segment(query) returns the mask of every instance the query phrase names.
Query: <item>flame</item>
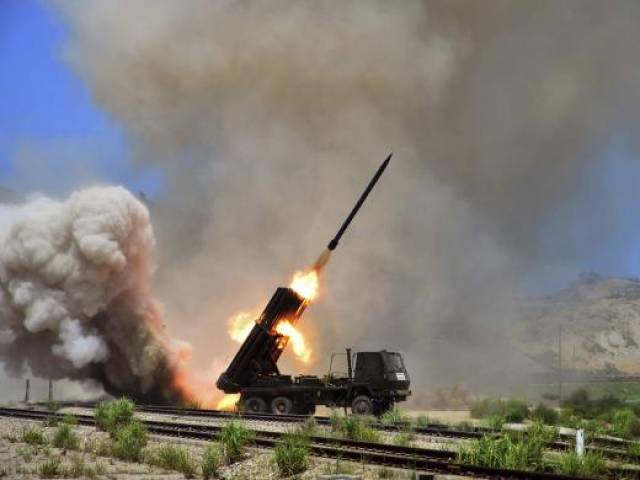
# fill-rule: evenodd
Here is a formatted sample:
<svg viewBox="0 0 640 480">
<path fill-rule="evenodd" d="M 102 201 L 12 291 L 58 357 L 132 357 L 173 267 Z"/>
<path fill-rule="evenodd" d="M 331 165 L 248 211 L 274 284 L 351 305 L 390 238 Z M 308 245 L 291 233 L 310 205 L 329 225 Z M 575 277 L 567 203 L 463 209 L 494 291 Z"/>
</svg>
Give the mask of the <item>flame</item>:
<svg viewBox="0 0 640 480">
<path fill-rule="evenodd" d="M 240 394 L 225 394 L 223 398 L 217 403 L 216 409 L 220 410 L 224 410 L 231 411 L 235 410 L 236 404 L 240 398 Z"/>
<path fill-rule="evenodd" d="M 249 334 L 255 322 L 256 315 L 248 312 L 241 312 L 228 319 L 228 332 L 231 338 L 238 343 L 242 343 Z"/>
<path fill-rule="evenodd" d="M 295 292 L 305 299 L 309 301 L 313 300 L 317 296 L 319 288 L 319 284 L 318 271 L 315 269 L 305 271 L 299 271 L 295 273 L 290 286 Z"/>
<path fill-rule="evenodd" d="M 307 346 L 304 337 L 301 332 L 294 327 L 289 321 L 285 320 L 279 322 L 275 330 L 281 335 L 288 337 L 291 343 L 295 354 L 302 362 L 307 363 L 309 362 L 311 355 L 311 351 Z"/>
</svg>

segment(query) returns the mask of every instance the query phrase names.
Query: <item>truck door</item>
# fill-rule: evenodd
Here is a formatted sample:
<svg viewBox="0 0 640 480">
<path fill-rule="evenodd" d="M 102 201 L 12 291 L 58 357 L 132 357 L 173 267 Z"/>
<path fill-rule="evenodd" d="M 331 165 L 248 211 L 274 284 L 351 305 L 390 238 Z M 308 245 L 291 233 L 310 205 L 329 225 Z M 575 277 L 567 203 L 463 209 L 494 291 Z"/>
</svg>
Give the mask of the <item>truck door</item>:
<svg viewBox="0 0 640 480">
<path fill-rule="evenodd" d="M 356 383 L 366 383 L 370 385 L 373 390 L 381 388 L 384 380 L 384 367 L 382 358 L 379 352 L 359 352 L 356 356 L 354 379 Z"/>
</svg>

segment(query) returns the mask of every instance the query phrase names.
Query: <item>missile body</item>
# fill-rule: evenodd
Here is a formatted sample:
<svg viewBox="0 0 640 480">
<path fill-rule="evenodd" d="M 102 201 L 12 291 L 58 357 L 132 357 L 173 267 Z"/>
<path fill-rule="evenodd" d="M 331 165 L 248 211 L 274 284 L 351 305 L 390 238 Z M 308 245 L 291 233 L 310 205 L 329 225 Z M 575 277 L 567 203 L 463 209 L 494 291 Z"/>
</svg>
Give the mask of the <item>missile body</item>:
<svg viewBox="0 0 640 480">
<path fill-rule="evenodd" d="M 361 207 L 371 191 L 374 187 L 388 165 L 393 154 L 391 152 L 380 166 L 359 198 L 335 236 L 329 243 L 326 248 L 330 251 L 335 250 L 342 236 Z"/>
</svg>

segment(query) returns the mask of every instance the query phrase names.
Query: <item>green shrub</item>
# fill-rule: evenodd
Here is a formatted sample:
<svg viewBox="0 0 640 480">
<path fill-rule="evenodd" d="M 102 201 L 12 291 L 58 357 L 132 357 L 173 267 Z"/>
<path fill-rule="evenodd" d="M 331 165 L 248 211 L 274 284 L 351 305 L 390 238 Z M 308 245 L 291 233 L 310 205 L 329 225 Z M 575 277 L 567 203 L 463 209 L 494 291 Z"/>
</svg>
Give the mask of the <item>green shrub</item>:
<svg viewBox="0 0 640 480">
<path fill-rule="evenodd" d="M 299 474 L 307 469 L 309 464 L 309 438 L 303 435 L 295 433 L 285 434 L 282 438 L 282 442 L 277 445 L 274 451 L 273 460 L 277 467 L 280 477 L 288 477 Z"/>
<path fill-rule="evenodd" d="M 619 409 L 613 415 L 612 425 L 614 434 L 626 439 L 635 437 L 640 434 L 640 421 L 631 409 Z"/>
<path fill-rule="evenodd" d="M 63 423 L 58 426 L 55 432 L 52 443 L 54 447 L 70 450 L 76 450 L 79 446 L 79 439 L 77 435 L 73 430 L 70 425 Z"/>
<path fill-rule="evenodd" d="M 255 433 L 247 429 L 244 425 L 239 422 L 233 421 L 225 423 L 219 435 L 219 440 L 222 446 L 225 457 L 228 463 L 233 463 L 241 459 L 247 446 L 253 442 L 255 438 Z"/>
<path fill-rule="evenodd" d="M 138 461 L 140 458 L 142 449 L 147 445 L 148 439 L 148 434 L 144 425 L 137 420 L 133 420 L 128 425 L 122 426 L 116 429 L 113 434 L 114 442 L 112 446 L 112 454 L 118 458 L 125 460 Z"/>
<path fill-rule="evenodd" d="M 170 444 L 163 445 L 149 452 L 148 462 L 152 464 L 168 470 L 173 470 L 182 473 L 185 477 L 190 478 L 194 476 L 196 469 L 190 454 L 185 448 Z"/>
<path fill-rule="evenodd" d="M 22 431 L 22 442 L 26 443 L 30 445 L 43 445 L 47 443 L 44 435 L 42 431 L 38 429 L 34 428 L 30 428 Z"/>
<path fill-rule="evenodd" d="M 339 433 L 346 438 L 358 441 L 369 442 L 381 442 L 381 436 L 379 432 L 371 427 L 371 424 L 375 422 L 375 418 L 358 415 L 351 415 L 342 418 L 339 427 Z"/>
<path fill-rule="evenodd" d="M 218 476 L 219 470 L 223 463 L 223 457 L 224 457 L 221 446 L 217 443 L 206 448 L 203 454 L 201 469 L 203 477 L 207 479 Z"/>
<path fill-rule="evenodd" d="M 575 451 L 571 451 L 563 454 L 559 457 L 558 464 L 558 472 L 565 475 L 580 477 L 599 477 L 606 471 L 606 462 L 601 453 L 590 451 L 585 453 L 583 457 L 579 457 Z"/>
<path fill-rule="evenodd" d="M 133 419 L 134 411 L 134 403 L 130 400 L 124 397 L 119 399 L 106 402 L 102 402 L 96 407 L 94 416 L 97 428 L 108 432 L 113 436 L 118 428 L 126 425 Z"/>
<path fill-rule="evenodd" d="M 543 459 L 544 443 L 540 437 L 528 435 L 514 435 L 504 434 L 499 437 L 494 437 L 486 435 L 468 445 L 461 447 L 458 452 L 457 456 L 459 463 L 473 464 L 487 467 L 538 471 L 544 469 Z"/>
<path fill-rule="evenodd" d="M 556 410 L 545 405 L 541 403 L 533 410 L 531 416 L 532 418 L 548 425 L 556 425 L 559 419 L 559 415 Z"/>
<path fill-rule="evenodd" d="M 48 459 L 43 463 L 38 466 L 37 470 L 39 477 L 49 478 L 54 477 L 60 474 L 62 469 L 61 467 L 62 463 L 58 457 L 53 457 Z"/>
<path fill-rule="evenodd" d="M 504 416 L 506 421 L 510 423 L 520 423 L 529 417 L 529 409 L 527 403 L 521 400 L 511 399 L 506 402 Z"/>
<path fill-rule="evenodd" d="M 559 435 L 559 431 L 556 427 L 552 426 L 548 426 L 543 423 L 539 421 L 535 421 L 528 427 L 527 432 L 529 442 L 537 442 L 543 445 L 553 442 L 557 439 Z"/>
<path fill-rule="evenodd" d="M 389 424 L 396 425 L 401 424 L 405 425 L 410 423 L 410 417 L 404 413 L 396 405 L 394 407 L 386 411 L 380 418 L 381 422 L 385 424 Z"/>
<path fill-rule="evenodd" d="M 65 414 L 63 417 L 62 422 L 66 424 L 71 426 L 75 426 L 78 424 L 78 420 L 76 416 L 68 414 Z"/>
<path fill-rule="evenodd" d="M 604 415 L 609 415 L 611 412 L 624 406 L 624 402 L 620 399 L 612 395 L 606 395 L 596 399 L 592 399 L 586 389 L 578 389 L 572 393 L 569 397 L 564 400 L 563 407 L 575 415 L 587 418 L 593 418 Z"/>
<path fill-rule="evenodd" d="M 490 415 L 486 420 L 487 425 L 491 428 L 497 430 L 501 430 L 503 426 L 506 422 L 504 417 L 500 415 Z"/>
<path fill-rule="evenodd" d="M 597 419 L 593 419 L 589 420 L 581 420 L 577 422 L 575 428 L 581 428 L 584 432 L 585 441 L 588 442 L 599 436 L 601 436 L 609 432 L 609 426 L 601 420 Z"/>
</svg>

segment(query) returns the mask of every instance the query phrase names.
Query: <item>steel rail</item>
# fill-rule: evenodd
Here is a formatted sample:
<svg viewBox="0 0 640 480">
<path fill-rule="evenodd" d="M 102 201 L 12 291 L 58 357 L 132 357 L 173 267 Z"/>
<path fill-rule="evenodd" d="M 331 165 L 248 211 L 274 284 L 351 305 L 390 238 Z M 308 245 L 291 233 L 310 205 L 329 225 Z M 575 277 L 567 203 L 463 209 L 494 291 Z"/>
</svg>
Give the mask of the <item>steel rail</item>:
<svg viewBox="0 0 640 480">
<path fill-rule="evenodd" d="M 424 470 L 434 473 L 465 475 L 478 478 L 503 479 L 545 479 L 568 480 L 574 477 L 552 473 L 508 470 L 454 463 L 456 452 L 357 441 L 316 436 L 310 436 L 310 451 L 315 455 L 335 459 L 350 460 L 369 464 L 390 466 L 403 469 Z M 215 425 L 173 423 L 150 420 L 141 420 L 149 432 L 157 435 L 204 440 L 212 440 L 216 438 L 223 427 Z M 63 419 L 64 414 L 11 408 L 0 408 L 0 416 L 34 420 L 46 420 L 50 418 Z M 273 448 L 282 440 L 283 432 L 254 431 L 256 435 L 255 446 Z M 615 468 L 608 471 L 608 478 L 620 478 L 621 474 L 628 478 L 640 478 L 637 471 L 626 469 Z M 92 415 L 73 414 L 80 425 L 95 426 L 95 421 Z"/>
</svg>

